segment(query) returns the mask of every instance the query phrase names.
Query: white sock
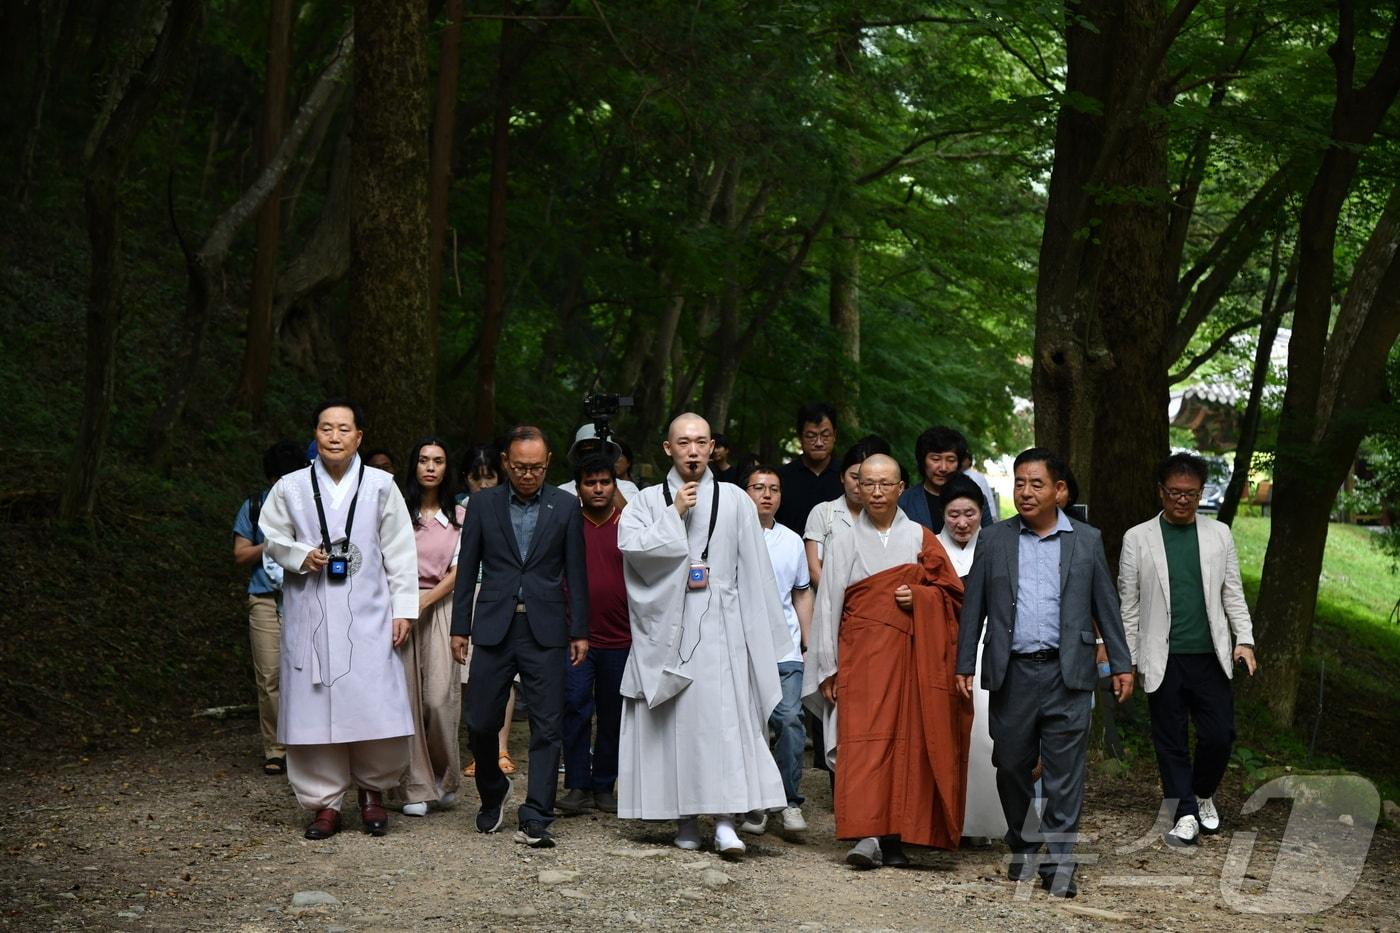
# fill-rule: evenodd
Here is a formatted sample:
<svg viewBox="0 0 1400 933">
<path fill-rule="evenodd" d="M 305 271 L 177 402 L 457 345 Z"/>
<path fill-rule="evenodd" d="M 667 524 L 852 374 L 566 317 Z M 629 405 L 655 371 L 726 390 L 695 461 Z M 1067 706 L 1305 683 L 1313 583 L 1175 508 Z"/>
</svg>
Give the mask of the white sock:
<svg viewBox="0 0 1400 933">
<path fill-rule="evenodd" d="M 726 817 L 718 817 L 715 823 L 715 842 L 718 849 L 744 848 L 743 844 L 736 834 L 733 819 Z"/>
</svg>

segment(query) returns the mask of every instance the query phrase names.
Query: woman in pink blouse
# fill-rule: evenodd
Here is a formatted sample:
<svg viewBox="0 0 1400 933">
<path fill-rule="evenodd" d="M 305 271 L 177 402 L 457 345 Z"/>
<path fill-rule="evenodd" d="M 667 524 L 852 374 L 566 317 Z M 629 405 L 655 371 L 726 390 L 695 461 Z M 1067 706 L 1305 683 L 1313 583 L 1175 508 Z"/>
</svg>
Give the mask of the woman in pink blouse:
<svg viewBox="0 0 1400 933">
<path fill-rule="evenodd" d="M 456 504 L 454 483 L 445 443 L 433 436 L 419 441 L 409 458 L 403 493 L 415 528 L 420 590 L 419 617 L 409 638 L 399 650 L 405 669 L 416 728 L 411 744 L 410 762 L 399 788 L 404 815 L 426 816 L 430 801 L 448 808 L 456 802 L 461 771 L 458 734 L 461 709 L 461 682 L 450 652 L 450 633 L 457 550 L 464 509 Z"/>
</svg>

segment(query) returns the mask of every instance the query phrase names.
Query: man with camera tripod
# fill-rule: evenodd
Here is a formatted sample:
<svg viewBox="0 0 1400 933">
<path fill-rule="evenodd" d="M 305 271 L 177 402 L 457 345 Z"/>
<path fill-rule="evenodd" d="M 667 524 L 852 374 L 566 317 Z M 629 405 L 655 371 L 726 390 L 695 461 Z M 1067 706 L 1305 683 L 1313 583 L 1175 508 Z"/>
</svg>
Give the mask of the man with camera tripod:
<svg viewBox="0 0 1400 933">
<path fill-rule="evenodd" d="M 356 404 L 335 398 L 319 405 L 315 419 L 318 458 L 308 467 L 281 477 L 266 499 L 258 518 L 268 555 L 285 569 L 278 738 L 287 747 L 288 778 L 302 807 L 316 814 L 304 833 L 308 839 L 324 839 L 339 831 L 342 799 L 352 785 L 357 786 L 362 827 L 373 836 L 388 831 L 381 794 L 395 786 L 408 762 L 408 738 L 414 731 L 403 667 L 394 649 L 407 639 L 418 610 L 417 556 L 411 518 L 391 473 L 366 468 L 359 454 L 364 418 Z"/>
</svg>

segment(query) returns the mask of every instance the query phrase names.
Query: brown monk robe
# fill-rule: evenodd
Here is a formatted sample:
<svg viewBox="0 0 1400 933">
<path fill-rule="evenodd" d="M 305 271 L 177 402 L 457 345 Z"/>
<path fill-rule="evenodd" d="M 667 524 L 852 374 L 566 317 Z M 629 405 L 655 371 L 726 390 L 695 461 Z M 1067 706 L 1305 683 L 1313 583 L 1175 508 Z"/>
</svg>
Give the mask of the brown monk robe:
<svg viewBox="0 0 1400 933">
<path fill-rule="evenodd" d="M 925 529 L 918 562 L 898 565 L 851 584 L 846 590 L 839 632 L 837 691 L 840 725 L 835 795 L 836 836 L 843 839 L 896 836 L 905 843 L 956 850 L 961 835 L 966 789 L 967 762 L 973 707 L 954 689 L 955 653 L 964 587 L 937 538 Z M 899 607 L 891 595 L 904 584 L 913 592 L 912 613 Z"/>
</svg>

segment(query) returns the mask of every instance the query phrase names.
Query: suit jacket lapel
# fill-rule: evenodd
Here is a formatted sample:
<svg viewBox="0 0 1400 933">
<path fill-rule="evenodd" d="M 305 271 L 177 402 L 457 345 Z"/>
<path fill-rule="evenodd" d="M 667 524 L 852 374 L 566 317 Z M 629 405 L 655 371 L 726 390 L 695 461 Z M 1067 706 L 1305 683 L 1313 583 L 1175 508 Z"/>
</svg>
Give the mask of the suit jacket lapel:
<svg viewBox="0 0 1400 933">
<path fill-rule="evenodd" d="M 1169 574 L 1165 552 L 1165 545 L 1161 525 L 1161 515 L 1159 514 L 1157 523 L 1155 523 L 1151 533 L 1147 536 L 1148 546 L 1156 571 L 1156 575 L 1168 612 L 1170 612 L 1170 589 Z"/>
<path fill-rule="evenodd" d="M 1060 547 L 1059 570 L 1060 578 L 1060 590 L 1062 595 L 1066 588 L 1072 562 L 1075 545 L 1075 540 L 1078 535 L 1074 532 L 1066 533 L 1059 533 Z"/>
<path fill-rule="evenodd" d="M 527 565 L 539 547 L 539 543 L 553 519 L 555 505 L 546 494 L 546 490 L 542 489 L 539 496 L 539 501 L 535 527 L 531 539 L 529 551 L 522 557 L 522 566 Z"/>
<path fill-rule="evenodd" d="M 511 542 L 511 551 L 523 565 L 523 556 L 521 555 L 513 524 L 511 520 L 511 492 L 508 488 L 505 495 L 500 498 L 501 505 L 499 507 L 498 515 L 506 541 Z"/>
<path fill-rule="evenodd" d="M 1011 596 L 1013 604 L 1019 587 L 1019 537 L 1021 533 L 1020 521 L 1016 519 L 1011 529 L 1005 552 Z"/>
</svg>

